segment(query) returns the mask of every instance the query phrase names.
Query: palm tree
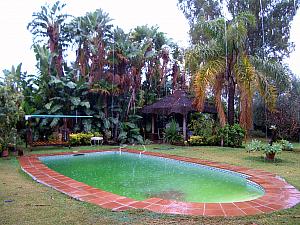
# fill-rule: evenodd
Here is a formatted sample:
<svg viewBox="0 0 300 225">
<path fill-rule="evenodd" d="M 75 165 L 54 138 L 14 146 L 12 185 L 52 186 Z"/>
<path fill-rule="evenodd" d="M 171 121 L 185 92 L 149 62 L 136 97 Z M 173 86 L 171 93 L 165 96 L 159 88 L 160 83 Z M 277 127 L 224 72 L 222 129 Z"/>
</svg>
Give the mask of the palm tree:
<svg viewBox="0 0 300 225">
<path fill-rule="evenodd" d="M 116 85 L 112 84 L 107 81 L 103 79 L 100 80 L 94 83 L 90 89 L 91 92 L 101 94 L 99 95 L 103 96 L 103 104 L 104 112 L 107 119 L 108 117 L 108 96 L 111 96 L 119 93 L 120 91 L 120 90 Z"/>
<path fill-rule="evenodd" d="M 45 41 L 45 38 L 47 38 L 48 47 L 52 55 L 52 60 L 51 64 L 55 69 L 55 71 L 58 77 L 63 76 L 64 72 L 63 71 L 63 48 L 67 46 L 66 41 L 67 43 L 66 33 L 64 32 L 65 26 L 65 21 L 69 16 L 66 14 L 62 14 L 61 11 L 66 6 L 58 1 L 52 6 L 47 5 L 41 7 L 41 11 L 33 13 L 33 20 L 28 24 L 27 28 L 34 36 L 33 40 L 35 44 Z"/>
<path fill-rule="evenodd" d="M 239 98 L 240 117 L 239 119 L 241 126 L 248 130 L 252 127 L 252 101 L 253 95 L 257 90 L 265 100 L 270 110 L 274 110 L 276 98 L 276 90 L 270 79 L 272 72 L 276 72 L 279 76 L 284 76 L 284 70 L 278 71 L 270 70 L 270 68 L 279 68 L 278 64 L 271 62 L 267 62 L 252 56 L 248 55 L 246 46 L 247 40 L 247 27 L 255 25 L 255 19 L 250 13 L 243 13 L 227 23 L 223 18 L 213 20 L 208 22 L 199 22 L 198 26 L 212 39 L 206 43 L 199 43 L 188 50 L 186 54 L 186 65 L 189 71 L 194 77 L 194 87 L 196 98 L 195 103 L 199 111 L 203 109 L 205 97 L 209 94 L 213 93 L 219 116 L 221 127 L 227 122 L 231 125 L 234 123 L 235 106 L 234 101 L 237 95 Z M 228 110 L 227 119 L 222 101 L 222 93 L 227 93 L 227 104 Z M 263 61 L 265 66 L 258 67 Z"/>
<path fill-rule="evenodd" d="M 75 18 L 68 26 L 68 31 L 70 36 L 74 41 L 77 48 L 76 53 L 76 63 L 79 69 L 82 76 L 88 80 L 90 84 L 99 80 L 103 78 L 104 71 L 104 67 L 106 64 L 106 58 L 107 54 L 106 49 L 109 40 L 111 36 L 111 30 L 112 26 L 110 23 L 112 20 L 107 13 L 105 13 L 102 9 L 98 9 L 93 12 L 89 12 L 84 16 Z"/>
<path fill-rule="evenodd" d="M 144 83 L 144 86 L 147 92 L 154 94 L 158 97 L 160 97 L 166 94 L 166 86 L 167 76 L 171 74 L 171 70 L 172 66 L 170 64 L 176 61 L 172 62 L 171 54 L 176 47 L 170 39 L 169 40 L 163 32 L 160 32 L 158 27 L 149 27 L 145 25 L 136 27 L 131 33 L 131 40 L 139 46 L 143 53 L 142 58 L 140 57 L 140 62 L 143 62 L 143 66 L 142 69 L 144 72 L 146 79 Z"/>
</svg>

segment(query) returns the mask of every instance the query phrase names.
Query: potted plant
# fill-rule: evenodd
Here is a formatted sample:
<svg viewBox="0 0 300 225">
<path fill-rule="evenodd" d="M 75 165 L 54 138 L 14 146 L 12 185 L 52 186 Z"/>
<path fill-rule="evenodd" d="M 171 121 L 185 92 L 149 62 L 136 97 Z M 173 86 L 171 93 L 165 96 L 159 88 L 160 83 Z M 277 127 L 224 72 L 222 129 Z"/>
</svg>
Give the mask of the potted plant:
<svg viewBox="0 0 300 225">
<path fill-rule="evenodd" d="M 275 157 L 276 154 L 281 152 L 283 147 L 280 143 L 276 142 L 271 145 L 272 144 L 264 144 L 260 141 L 255 139 L 246 145 L 246 149 L 248 152 L 252 152 L 259 151 L 263 150 L 266 156 L 266 160 L 270 161 L 274 161 Z"/>
<path fill-rule="evenodd" d="M 9 154 L 9 146 L 13 144 L 11 143 L 14 143 L 14 141 L 17 135 L 16 129 L 14 128 L 5 127 L 1 127 L 0 129 L 2 133 L 0 136 L 1 154 L 2 157 L 7 157 Z"/>
<path fill-rule="evenodd" d="M 282 145 L 278 143 L 273 143 L 272 145 L 270 144 L 265 145 L 263 149 L 265 154 L 266 154 L 266 160 L 273 161 L 274 161 L 276 153 L 280 153 L 282 150 Z"/>
</svg>

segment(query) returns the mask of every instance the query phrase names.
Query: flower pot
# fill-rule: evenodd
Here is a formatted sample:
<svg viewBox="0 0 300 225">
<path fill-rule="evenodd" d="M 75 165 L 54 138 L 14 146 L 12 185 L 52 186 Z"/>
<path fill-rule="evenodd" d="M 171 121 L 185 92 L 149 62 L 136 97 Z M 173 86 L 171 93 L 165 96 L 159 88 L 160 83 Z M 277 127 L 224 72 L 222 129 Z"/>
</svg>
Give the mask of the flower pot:
<svg viewBox="0 0 300 225">
<path fill-rule="evenodd" d="M 271 153 L 266 153 L 266 159 L 272 161 L 274 161 L 275 157 L 275 154 L 277 153 L 273 152 L 269 152 Z"/>
<path fill-rule="evenodd" d="M 2 157 L 8 157 L 9 153 L 8 149 L 4 149 L 2 152 Z"/>
</svg>

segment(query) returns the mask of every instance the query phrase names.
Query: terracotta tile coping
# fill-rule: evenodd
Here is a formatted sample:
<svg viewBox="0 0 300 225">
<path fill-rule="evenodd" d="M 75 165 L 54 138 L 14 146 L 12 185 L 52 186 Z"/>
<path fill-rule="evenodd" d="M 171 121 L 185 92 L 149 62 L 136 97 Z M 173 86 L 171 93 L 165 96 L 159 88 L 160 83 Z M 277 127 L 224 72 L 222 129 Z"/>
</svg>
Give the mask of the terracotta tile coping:
<svg viewBox="0 0 300 225">
<path fill-rule="evenodd" d="M 214 167 L 238 172 L 249 176 L 248 180 L 255 182 L 264 188 L 266 194 L 261 197 L 250 201 L 227 203 L 200 203 L 182 202 L 157 198 L 152 198 L 140 201 L 121 196 L 95 188 L 89 186 L 83 183 L 74 180 L 50 169 L 39 160 L 39 157 L 44 156 L 61 155 L 74 154 L 74 152 L 67 152 L 63 153 L 47 154 L 24 156 L 18 159 L 23 170 L 31 176 L 36 181 L 53 188 L 75 199 L 95 204 L 107 209 L 111 209 L 115 211 L 120 211 L 134 209 L 146 209 L 157 213 L 174 214 L 194 215 L 209 216 L 241 216 L 268 213 L 275 211 L 289 208 L 294 206 L 300 202 L 300 192 L 294 187 L 286 182 L 281 178 L 271 173 L 256 169 L 251 169 L 199 159 L 195 159 L 181 156 L 171 155 L 153 152 L 144 152 L 143 154 L 148 155 L 162 157 Z M 117 151 L 117 149 L 111 149 L 109 150 L 102 150 L 81 151 L 85 153 L 111 151 Z M 140 153 L 140 151 L 128 149 L 123 149 L 122 152 Z"/>
</svg>

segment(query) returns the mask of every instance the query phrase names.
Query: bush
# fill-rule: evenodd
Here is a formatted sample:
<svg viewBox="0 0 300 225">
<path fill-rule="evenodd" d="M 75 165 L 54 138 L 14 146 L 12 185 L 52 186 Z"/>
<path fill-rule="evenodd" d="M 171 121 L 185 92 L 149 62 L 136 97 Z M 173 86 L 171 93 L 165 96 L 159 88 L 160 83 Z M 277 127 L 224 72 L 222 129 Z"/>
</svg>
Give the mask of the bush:
<svg viewBox="0 0 300 225">
<path fill-rule="evenodd" d="M 178 133 L 178 126 L 175 120 L 173 118 L 172 121 L 168 124 L 167 125 L 165 130 L 164 141 L 168 143 L 174 144 L 174 143 L 183 141 L 183 137 L 179 134 Z"/>
<path fill-rule="evenodd" d="M 206 141 L 206 145 L 212 146 L 216 146 L 220 145 L 220 139 L 218 135 L 213 135 L 208 137 L 207 137 Z"/>
<path fill-rule="evenodd" d="M 190 123 L 188 125 L 189 130 L 193 133 L 194 136 L 201 136 L 205 138 L 205 139 L 213 135 L 213 132 L 215 124 L 214 120 L 208 115 L 205 115 L 201 113 L 195 113 L 193 114 L 192 114 Z"/>
<path fill-rule="evenodd" d="M 278 153 L 282 151 L 282 145 L 278 143 L 273 143 L 271 146 L 270 144 L 264 145 L 263 151 L 264 149 L 264 153 L 268 154 L 271 153 Z"/>
<path fill-rule="evenodd" d="M 206 143 L 206 142 L 203 136 L 191 136 L 188 141 L 189 141 L 190 145 L 196 146 L 205 145 Z"/>
<path fill-rule="evenodd" d="M 140 134 L 140 130 L 135 123 L 129 122 L 123 122 L 122 124 L 121 122 L 121 127 L 120 132 L 118 137 L 118 141 L 122 144 L 126 143 L 133 144 L 143 144 L 144 142 L 143 138 Z"/>
<path fill-rule="evenodd" d="M 90 141 L 92 137 L 97 136 L 102 136 L 97 132 L 93 133 L 82 133 L 70 134 L 70 140 L 69 140 L 71 145 L 73 146 L 84 145 L 90 145 Z"/>
<path fill-rule="evenodd" d="M 241 147 L 242 145 L 243 140 L 245 137 L 245 131 L 239 124 L 235 124 L 231 126 L 227 124 L 224 127 L 219 129 L 218 134 L 220 140 L 223 140 L 223 146 L 236 147 Z"/>
<path fill-rule="evenodd" d="M 283 148 L 282 144 L 281 144 L 277 142 L 272 144 L 273 145 L 267 144 L 265 144 L 258 140 L 255 139 L 246 145 L 246 150 L 249 152 L 262 151 L 260 150 L 265 151 L 263 152 L 267 154 L 272 153 L 277 153 L 281 152 Z"/>
<path fill-rule="evenodd" d="M 253 140 L 249 143 L 246 146 L 247 153 L 248 152 L 252 152 L 259 151 L 264 149 L 264 144 L 260 141 L 255 139 Z"/>
<path fill-rule="evenodd" d="M 288 141 L 283 139 L 279 141 L 276 142 L 282 145 L 282 150 L 285 151 L 292 151 L 294 147 L 293 147 L 292 143 L 291 143 Z"/>
<path fill-rule="evenodd" d="M 266 136 L 266 135 L 263 131 L 259 130 L 251 130 L 250 132 L 250 136 L 254 138 L 265 138 Z"/>
</svg>

